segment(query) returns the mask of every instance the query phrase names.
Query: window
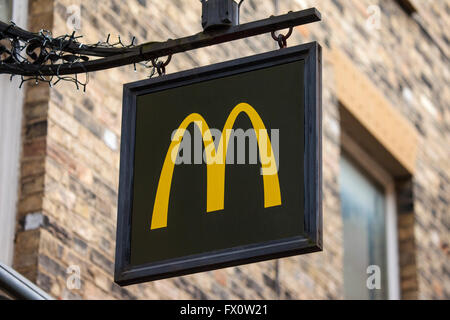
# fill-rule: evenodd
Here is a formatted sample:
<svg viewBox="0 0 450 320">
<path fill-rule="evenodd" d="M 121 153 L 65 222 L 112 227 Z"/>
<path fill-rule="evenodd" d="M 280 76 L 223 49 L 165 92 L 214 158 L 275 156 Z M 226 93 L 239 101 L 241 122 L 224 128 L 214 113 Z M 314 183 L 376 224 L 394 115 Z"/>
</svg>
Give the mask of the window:
<svg viewBox="0 0 450 320">
<path fill-rule="evenodd" d="M 344 269 L 344 292 L 347 299 L 399 299 L 398 249 L 394 183 L 392 178 L 354 142 L 343 133 L 343 151 L 340 163 L 340 185 L 341 207 L 343 221 Z M 375 274 L 372 265 L 380 271 L 375 271 L 379 276 L 380 289 L 369 288 L 367 284 L 368 278 Z"/>
<path fill-rule="evenodd" d="M 0 21 L 7 22 L 8 22 L 11 20 L 12 6 L 12 0 L 0 0 Z"/>
</svg>

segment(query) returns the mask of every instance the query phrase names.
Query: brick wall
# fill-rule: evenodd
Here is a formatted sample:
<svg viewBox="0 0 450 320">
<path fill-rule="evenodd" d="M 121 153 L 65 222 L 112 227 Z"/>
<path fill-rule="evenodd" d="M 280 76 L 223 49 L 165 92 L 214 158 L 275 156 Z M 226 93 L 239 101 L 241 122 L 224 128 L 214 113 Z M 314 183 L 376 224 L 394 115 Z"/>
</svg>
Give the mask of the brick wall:
<svg viewBox="0 0 450 320">
<path fill-rule="evenodd" d="M 27 87 L 24 110 L 23 151 L 21 166 L 21 186 L 14 260 L 15 268 L 54 296 L 65 299 L 135 299 L 197 299 L 201 298 L 250 299 L 330 299 L 343 298 L 343 272 L 342 223 L 339 198 L 340 118 L 330 48 L 337 48 L 346 54 L 416 129 L 419 135 L 419 150 L 416 173 L 405 192 L 406 196 L 400 199 L 409 213 L 399 220 L 399 228 L 411 231 L 398 234 L 404 245 L 400 257 L 409 261 L 410 268 L 401 270 L 403 298 L 450 298 L 449 248 L 450 154 L 448 129 L 450 117 L 449 108 L 450 99 L 448 61 L 448 36 L 442 31 L 450 28 L 448 1 L 415 2 L 428 34 L 392 0 L 332 0 L 279 0 L 279 13 L 315 6 L 322 12 L 323 22 L 296 28 L 288 45 L 317 40 L 324 46 L 323 95 L 323 134 L 324 252 L 266 262 L 121 288 L 112 282 L 114 258 L 121 116 L 122 84 L 147 77 L 141 69 L 136 74 L 131 66 L 93 73 L 85 95 L 71 84 L 63 83 L 52 89 L 41 85 Z M 69 14 L 66 8 L 75 4 L 81 7 L 81 33 L 86 44 L 106 39 L 108 33 L 130 41 L 132 35 L 137 37 L 138 43 L 178 38 L 201 31 L 200 21 L 201 7 L 197 0 L 134 0 L 124 1 L 30 0 L 30 30 L 49 29 L 56 35 L 71 33 L 66 23 Z M 267 34 L 249 39 L 175 55 L 168 69 L 168 73 L 276 49 L 276 45 Z M 241 23 L 275 15 L 274 1 L 245 0 L 242 9 Z M 364 27 L 369 16 L 366 8 L 377 3 L 381 9 L 380 30 L 368 31 Z M 66 284 L 68 277 L 67 268 L 74 265 L 80 267 L 82 281 L 80 290 L 69 290 Z"/>
</svg>

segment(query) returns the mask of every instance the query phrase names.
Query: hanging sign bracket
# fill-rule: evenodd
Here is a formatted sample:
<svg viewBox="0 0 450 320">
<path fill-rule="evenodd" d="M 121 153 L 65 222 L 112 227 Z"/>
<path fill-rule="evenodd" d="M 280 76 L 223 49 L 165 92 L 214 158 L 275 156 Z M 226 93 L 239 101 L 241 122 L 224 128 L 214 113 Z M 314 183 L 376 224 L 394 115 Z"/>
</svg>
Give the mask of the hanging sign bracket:
<svg viewBox="0 0 450 320">
<path fill-rule="evenodd" d="M 272 16 L 266 19 L 256 21 L 239 25 L 232 25 L 227 28 L 213 29 L 202 32 L 191 36 L 163 42 L 151 42 L 128 48 L 119 48 L 98 50 L 94 53 L 102 58 L 74 64 L 56 64 L 40 66 L 30 64 L 25 69 L 13 64 L 0 64 L 0 73 L 13 74 L 25 76 L 33 76 L 38 75 L 43 76 L 77 74 L 113 68 L 137 63 L 192 50 L 236 40 L 255 36 L 301 25 L 317 22 L 321 20 L 321 13 L 315 8 L 308 9 L 277 16 Z M 17 33 L 21 33 L 27 32 L 16 27 L 12 28 L 6 24 L 0 21 L 0 32 Z M 70 49 L 73 51 L 84 51 L 83 44 Z"/>
</svg>

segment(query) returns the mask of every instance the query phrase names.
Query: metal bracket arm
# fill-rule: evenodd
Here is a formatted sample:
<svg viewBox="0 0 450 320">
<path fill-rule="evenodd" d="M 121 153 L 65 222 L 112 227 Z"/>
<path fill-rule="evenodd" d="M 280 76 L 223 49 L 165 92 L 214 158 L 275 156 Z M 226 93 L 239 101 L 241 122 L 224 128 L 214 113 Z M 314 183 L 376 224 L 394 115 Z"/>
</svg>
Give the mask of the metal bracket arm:
<svg viewBox="0 0 450 320">
<path fill-rule="evenodd" d="M 169 40 L 165 42 L 150 42 L 131 48 L 126 48 L 127 53 L 123 53 L 123 49 L 109 49 L 104 52 L 106 57 L 81 63 L 67 64 L 58 64 L 41 67 L 36 66 L 36 70 L 34 70 L 32 65 L 25 70 L 19 66 L 4 64 L 0 64 L 0 73 L 14 74 L 26 76 L 32 76 L 39 75 L 43 76 L 75 74 L 83 73 L 108 69 L 155 59 L 159 57 L 171 55 L 178 53 L 214 45 L 254 36 L 310 23 L 321 21 L 321 14 L 315 7 L 301 11 L 293 12 L 278 16 L 272 16 L 266 19 L 230 27 L 224 30 L 216 30 L 198 33 L 198 34 L 174 40 Z M 117 54 L 113 55 L 113 50 L 117 50 Z"/>
</svg>

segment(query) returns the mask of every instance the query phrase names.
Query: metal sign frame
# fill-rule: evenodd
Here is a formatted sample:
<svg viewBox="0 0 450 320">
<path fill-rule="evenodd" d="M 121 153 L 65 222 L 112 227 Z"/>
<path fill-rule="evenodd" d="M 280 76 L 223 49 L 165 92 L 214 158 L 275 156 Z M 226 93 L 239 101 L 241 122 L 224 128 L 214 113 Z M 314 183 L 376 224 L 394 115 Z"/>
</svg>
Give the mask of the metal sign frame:
<svg viewBox="0 0 450 320">
<path fill-rule="evenodd" d="M 183 275 L 295 255 L 313 252 L 322 250 L 322 185 L 321 90 L 321 48 L 317 41 L 293 47 L 248 57 L 147 80 L 140 81 L 124 85 L 121 154 L 116 249 L 115 282 L 121 285 L 126 285 Z M 137 96 L 153 92 L 219 78 L 299 60 L 305 60 L 304 99 L 304 191 L 304 235 L 286 239 L 249 245 L 137 266 L 131 266 L 131 224 L 133 205 L 134 158 L 135 150 Z"/>
</svg>

